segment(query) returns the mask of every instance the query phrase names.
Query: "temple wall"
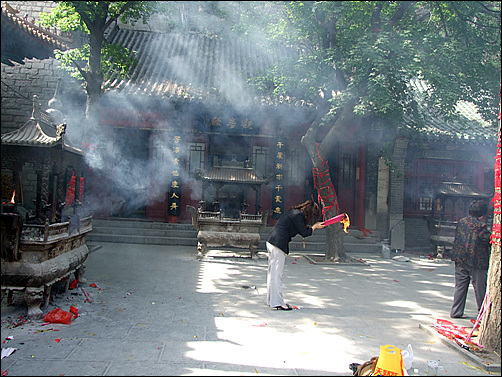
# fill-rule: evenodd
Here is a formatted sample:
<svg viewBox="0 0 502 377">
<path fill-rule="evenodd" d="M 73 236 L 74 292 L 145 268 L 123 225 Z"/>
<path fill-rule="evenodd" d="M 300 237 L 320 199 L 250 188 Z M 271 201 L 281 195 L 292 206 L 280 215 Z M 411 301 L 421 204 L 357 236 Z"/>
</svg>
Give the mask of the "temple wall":
<svg viewBox="0 0 502 377">
<path fill-rule="evenodd" d="M 1 109 L 1 134 L 12 131 L 27 123 L 32 113 L 32 106 L 33 96 L 37 95 L 42 109 L 47 109 L 47 103 L 54 95 L 58 79 L 62 78 L 62 87 L 64 94 L 61 99 L 66 101 L 64 107 L 73 111 L 78 108 L 73 103 L 77 97 L 83 93 L 79 84 L 60 68 L 60 63 L 52 58 L 42 60 L 34 59 L 24 59 L 25 65 L 17 63 L 12 67 L 1 63 L 1 96 L 2 100 Z M 28 13 L 28 21 L 32 22 L 33 16 L 37 21 L 41 12 L 49 12 L 55 3 L 51 1 L 8 1 L 8 5 L 20 10 L 19 15 L 23 16 Z M 82 102 L 82 97 L 78 101 Z M 83 105 L 85 111 L 85 101 Z"/>
</svg>

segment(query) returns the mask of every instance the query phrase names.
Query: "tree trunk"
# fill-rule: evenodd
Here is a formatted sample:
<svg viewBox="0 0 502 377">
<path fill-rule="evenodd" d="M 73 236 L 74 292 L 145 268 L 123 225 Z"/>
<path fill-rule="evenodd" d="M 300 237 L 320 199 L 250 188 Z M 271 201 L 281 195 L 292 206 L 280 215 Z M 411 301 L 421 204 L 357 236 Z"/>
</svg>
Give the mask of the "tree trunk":
<svg viewBox="0 0 502 377">
<path fill-rule="evenodd" d="M 313 175 L 315 188 L 317 189 L 324 215 L 323 221 L 339 214 L 338 199 L 329 172 L 329 165 L 326 159 L 327 153 L 326 151 L 330 151 L 339 140 L 339 131 L 347 128 L 353 119 L 353 108 L 356 102 L 355 99 L 348 103 L 321 143 L 318 143 L 315 138 L 321 119 L 324 114 L 321 110 L 301 140 L 302 145 L 306 148 L 311 158 L 313 165 Z M 336 262 L 346 262 L 353 261 L 353 258 L 347 256 L 344 250 L 342 225 L 338 223 L 326 227 L 326 251 L 325 258 L 330 259 Z"/>
<path fill-rule="evenodd" d="M 325 257 L 328 259 L 331 259 L 336 262 L 345 262 L 353 260 L 347 256 L 344 248 L 343 237 L 343 227 L 340 222 L 326 227 L 326 253 Z M 333 209 L 326 212 L 326 219 L 330 218 L 339 214 L 339 210 Z"/>
<path fill-rule="evenodd" d="M 479 339 L 479 343 L 488 349 L 497 351 L 500 356 L 501 348 L 501 333 L 502 331 L 501 324 L 502 319 L 501 316 L 501 249 L 500 245 L 492 245 L 491 260 L 488 276 L 487 291 L 488 299 L 492 301 L 488 311 L 484 316 L 480 326 Z M 500 225 L 500 215 L 498 215 L 499 223 Z"/>
<path fill-rule="evenodd" d="M 96 75 L 91 73 L 86 83 L 87 87 L 86 89 L 87 93 L 86 108 L 86 116 L 84 128 L 84 143 L 89 144 L 94 144 L 96 141 L 96 134 L 99 122 L 99 104 L 101 95 L 101 91 L 102 79 L 100 80 Z"/>
<path fill-rule="evenodd" d="M 502 320 L 501 311 L 501 175 L 501 136 L 500 113 L 499 107 L 499 130 L 497 152 L 495 159 L 495 195 L 493 199 L 494 211 L 494 217 L 492 233 L 492 244 L 489 269 L 488 273 L 487 290 L 488 298 L 491 302 L 490 308 L 482 319 L 479 335 L 479 343 L 488 349 L 496 351 L 500 357 L 501 351 L 501 334 L 502 330 L 501 325 Z"/>
<path fill-rule="evenodd" d="M 96 133 L 99 120 L 99 103 L 102 92 L 102 86 L 104 78 L 101 68 L 102 51 L 102 47 L 104 36 L 106 18 L 101 18 L 96 20 L 94 24 L 90 25 L 90 38 L 89 40 L 90 50 L 88 66 L 88 70 L 85 76 L 87 97 L 86 106 L 86 119 L 84 129 L 83 143 L 86 145 L 95 144 Z"/>
</svg>

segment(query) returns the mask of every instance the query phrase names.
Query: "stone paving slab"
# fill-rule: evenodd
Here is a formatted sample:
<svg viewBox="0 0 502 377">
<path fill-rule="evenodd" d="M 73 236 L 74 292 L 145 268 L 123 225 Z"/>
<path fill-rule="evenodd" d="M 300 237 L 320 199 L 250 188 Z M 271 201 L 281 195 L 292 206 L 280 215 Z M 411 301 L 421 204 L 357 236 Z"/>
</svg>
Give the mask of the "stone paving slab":
<svg viewBox="0 0 502 377">
<path fill-rule="evenodd" d="M 26 309 L 23 305 L 8 307 L 2 301 L 2 348 L 13 347 L 18 349 L 2 361 L 2 368 L 10 375 L 246 375 L 352 375 L 349 363 L 362 363 L 379 354 L 380 346 L 388 344 L 404 349 L 411 343 L 414 353 L 413 367 L 408 371 L 410 375 L 427 376 L 427 360 L 436 360 L 445 368 L 445 375 L 489 375 L 487 371 L 477 366 L 465 355 L 447 346 L 419 327 L 424 324 L 434 324 L 437 318 L 448 318 L 453 292 L 453 263 L 445 260 L 429 260 L 411 256 L 408 262 L 384 259 L 379 255 L 362 254 L 358 256 L 368 262 L 365 266 L 335 266 L 313 264 L 301 253 L 291 253 L 286 260 L 284 279 L 284 298 L 297 310 L 279 311 L 266 307 L 266 253 L 260 252 L 257 261 L 239 255 L 240 250 L 211 250 L 207 257 L 199 260 L 193 247 L 101 243 L 101 247 L 90 254 L 86 263 L 86 281 L 70 293 L 57 295 L 47 310 L 58 307 L 68 311 L 71 304 L 79 309 L 79 316 L 69 325 L 55 324 L 43 325 L 43 321 L 28 321 L 16 327 Z M 474 316 L 476 312 L 474 294 L 470 287 L 465 314 Z M 86 302 L 81 287 L 92 297 L 92 303 Z M 242 286 L 255 286 L 249 290 Z"/>
</svg>

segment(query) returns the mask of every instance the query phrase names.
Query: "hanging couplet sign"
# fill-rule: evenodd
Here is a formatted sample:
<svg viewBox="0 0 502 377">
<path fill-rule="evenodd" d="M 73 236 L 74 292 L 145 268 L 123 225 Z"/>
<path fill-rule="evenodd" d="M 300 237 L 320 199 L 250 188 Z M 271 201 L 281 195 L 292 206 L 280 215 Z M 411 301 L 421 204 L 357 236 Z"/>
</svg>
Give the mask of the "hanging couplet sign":
<svg viewBox="0 0 502 377">
<path fill-rule="evenodd" d="M 179 216 L 181 207 L 181 160 L 183 155 L 182 140 L 180 135 L 174 135 L 171 142 L 172 150 L 172 158 L 170 176 L 171 176 L 169 188 L 168 193 L 168 215 L 173 216 Z"/>
<path fill-rule="evenodd" d="M 284 207 L 285 179 L 285 146 L 283 142 L 279 140 L 276 144 L 275 149 L 274 179 L 273 180 L 274 183 L 272 199 L 272 206 L 273 212 L 272 217 L 276 219 L 280 218 L 284 211 Z"/>
</svg>

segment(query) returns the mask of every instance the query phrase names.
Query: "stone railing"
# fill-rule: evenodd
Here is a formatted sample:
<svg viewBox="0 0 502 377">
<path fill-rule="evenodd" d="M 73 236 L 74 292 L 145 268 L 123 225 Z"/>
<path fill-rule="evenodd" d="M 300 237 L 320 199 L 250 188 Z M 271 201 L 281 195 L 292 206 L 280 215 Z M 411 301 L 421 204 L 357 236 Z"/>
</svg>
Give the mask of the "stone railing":
<svg viewBox="0 0 502 377">
<path fill-rule="evenodd" d="M 24 224 L 21 233 L 21 242 L 53 242 L 61 240 L 71 236 L 75 234 L 75 232 L 82 233 L 86 233 L 92 231 L 92 216 L 80 219 L 75 229 L 72 229 L 71 222 L 67 222 L 50 224 L 47 221 L 45 225 L 28 224 Z"/>
<path fill-rule="evenodd" d="M 260 214 L 250 214 L 240 213 L 240 221 L 248 221 L 261 223 L 262 221 L 262 215 Z"/>
<path fill-rule="evenodd" d="M 199 211 L 199 219 L 204 220 L 214 220 L 221 221 L 222 217 L 221 216 L 221 212 L 202 211 Z"/>
</svg>

